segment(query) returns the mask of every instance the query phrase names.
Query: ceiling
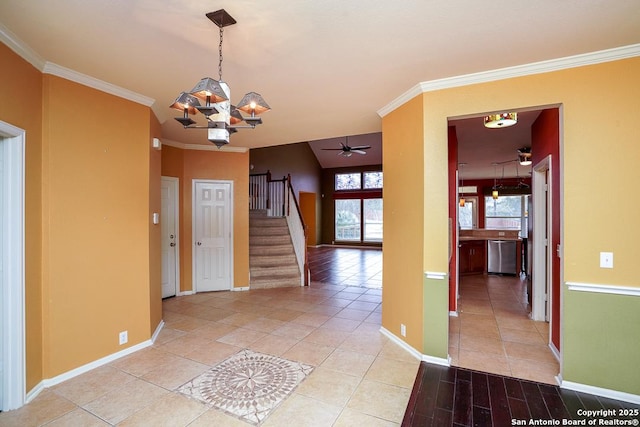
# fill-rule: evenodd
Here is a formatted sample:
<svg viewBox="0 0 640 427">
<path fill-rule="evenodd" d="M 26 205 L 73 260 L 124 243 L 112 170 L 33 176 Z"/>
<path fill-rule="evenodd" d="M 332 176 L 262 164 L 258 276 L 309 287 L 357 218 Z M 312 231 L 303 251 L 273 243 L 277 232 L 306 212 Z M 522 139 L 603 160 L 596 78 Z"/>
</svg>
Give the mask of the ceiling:
<svg viewBox="0 0 640 427">
<path fill-rule="evenodd" d="M 255 91 L 263 95 L 273 110 L 263 115 L 264 123 L 255 130 L 242 130 L 231 137 L 231 145 L 251 148 L 320 140 L 338 142 L 346 135 L 367 135 L 381 132 L 381 120 L 377 111 L 420 82 L 548 60 L 640 43 L 640 8 L 637 0 L 541 0 L 533 2 L 491 2 L 407 0 L 400 3 L 383 0 L 325 0 L 319 1 L 249 0 L 121 0 L 99 1 L 73 0 L 0 1 L 0 32 L 22 42 L 41 59 L 154 99 L 152 107 L 162 126 L 163 138 L 185 144 L 209 144 L 203 130 L 185 130 L 172 118 L 180 114 L 168 107 L 181 91 L 190 90 L 203 76 L 218 78 L 218 54 L 219 30 L 204 14 L 223 8 L 237 20 L 237 24 L 224 28 L 223 79 L 231 86 L 232 102 L 237 102 L 245 92 Z M 470 131 L 464 122 L 462 132 Z M 492 147 L 478 143 L 474 147 Z"/>
</svg>

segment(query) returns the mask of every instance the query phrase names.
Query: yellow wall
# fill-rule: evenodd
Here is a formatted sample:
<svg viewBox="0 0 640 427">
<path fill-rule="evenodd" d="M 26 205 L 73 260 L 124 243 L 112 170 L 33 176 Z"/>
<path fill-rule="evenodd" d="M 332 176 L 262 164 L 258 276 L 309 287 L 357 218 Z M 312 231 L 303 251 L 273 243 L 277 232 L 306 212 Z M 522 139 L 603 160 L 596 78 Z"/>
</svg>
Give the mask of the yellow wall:
<svg viewBox="0 0 640 427">
<path fill-rule="evenodd" d="M 42 351 L 42 223 L 42 173 L 41 169 L 42 159 L 42 76 L 40 72 L 11 51 L 4 44 L 0 43 L 0 97 L 0 120 L 11 124 L 25 130 L 25 227 L 27 231 L 25 238 L 25 309 L 26 335 L 26 387 L 29 391 L 41 381 L 43 356 Z"/>
<path fill-rule="evenodd" d="M 407 333 L 406 340 L 409 345 L 421 351 L 423 330 L 422 317 L 423 254 L 423 213 L 424 187 L 422 175 L 424 161 L 422 156 L 424 136 L 422 123 L 424 114 L 421 97 L 416 97 L 385 117 L 382 124 L 383 135 L 384 213 L 383 301 L 382 326 L 400 338 L 400 325 L 405 324 Z"/>
<path fill-rule="evenodd" d="M 181 291 L 193 290 L 192 281 L 192 180 L 197 179 L 226 180 L 233 180 L 234 192 L 233 230 L 234 262 L 233 268 L 234 280 L 234 287 L 249 287 L 249 209 L 248 202 L 249 152 L 241 153 L 218 151 L 184 150 L 172 147 L 164 147 L 162 153 L 162 175 L 180 178 L 180 229 L 181 233 L 180 246 L 180 284 Z"/>
</svg>

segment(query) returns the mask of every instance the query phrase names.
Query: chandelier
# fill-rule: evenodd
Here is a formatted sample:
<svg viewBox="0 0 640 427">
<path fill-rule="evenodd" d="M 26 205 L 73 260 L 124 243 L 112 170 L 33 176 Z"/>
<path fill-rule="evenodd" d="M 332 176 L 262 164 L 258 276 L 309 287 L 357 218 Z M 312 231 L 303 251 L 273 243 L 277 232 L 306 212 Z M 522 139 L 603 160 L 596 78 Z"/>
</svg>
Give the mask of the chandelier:
<svg viewBox="0 0 640 427">
<path fill-rule="evenodd" d="M 204 128 L 208 130 L 208 140 L 220 148 L 229 143 L 230 134 L 234 133 L 243 128 L 253 129 L 263 121 L 258 115 L 271 109 L 261 95 L 255 92 L 248 92 L 235 107 L 231 102 L 230 88 L 222 79 L 222 55 L 223 33 L 224 27 L 235 24 L 236 20 L 223 9 L 205 14 L 209 19 L 219 27 L 219 47 L 218 80 L 208 77 L 201 79 L 190 92 L 181 92 L 170 108 L 182 111 L 184 116 L 175 118 L 186 129 L 200 129 Z M 207 125 L 198 125 L 190 116 L 198 113 L 202 113 L 207 120 Z M 238 125 L 244 121 L 247 125 Z"/>
<path fill-rule="evenodd" d="M 484 126 L 488 128 L 495 128 L 508 127 L 517 124 L 517 112 L 508 112 L 506 113 L 488 115 L 484 117 Z"/>
</svg>

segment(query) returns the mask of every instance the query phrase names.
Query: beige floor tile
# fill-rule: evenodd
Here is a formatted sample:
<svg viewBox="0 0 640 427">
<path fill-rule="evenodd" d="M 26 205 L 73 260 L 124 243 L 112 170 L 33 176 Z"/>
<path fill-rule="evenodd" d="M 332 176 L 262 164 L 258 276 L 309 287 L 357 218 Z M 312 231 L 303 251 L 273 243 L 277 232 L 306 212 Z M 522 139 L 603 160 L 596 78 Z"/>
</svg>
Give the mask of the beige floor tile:
<svg viewBox="0 0 640 427">
<path fill-rule="evenodd" d="M 315 330 L 305 337 L 303 341 L 334 347 L 338 347 L 346 338 L 350 336 L 350 333 L 345 331 L 334 331 L 332 330 L 319 328 Z"/>
<path fill-rule="evenodd" d="M 364 378 L 370 380 L 411 389 L 416 379 L 416 375 L 420 364 L 417 360 L 409 362 L 383 358 L 379 356 L 373 363 Z"/>
<path fill-rule="evenodd" d="M 559 373 L 559 363 L 545 363 L 528 360 L 512 358 L 508 358 L 511 370 L 515 377 L 556 385 L 557 385 L 556 377 Z"/>
<path fill-rule="evenodd" d="M 70 401 L 50 390 L 44 390 L 30 403 L 18 409 L 7 412 L 0 412 L 0 426 L 17 426 L 22 427 L 39 426 L 56 419 L 75 410 L 78 407 Z"/>
<path fill-rule="evenodd" d="M 314 313 L 306 313 L 300 316 L 299 316 L 291 321 L 293 323 L 297 323 L 309 326 L 316 328 L 323 324 L 332 317 L 326 314 Z"/>
<path fill-rule="evenodd" d="M 384 345 L 389 339 L 379 332 L 368 333 L 356 332 L 351 333 L 351 335 L 337 348 L 344 350 L 376 356 L 382 349 Z"/>
<path fill-rule="evenodd" d="M 334 316 L 337 318 L 342 318 L 354 320 L 359 321 L 363 321 L 369 317 L 373 312 L 366 310 L 361 310 L 350 308 L 345 308 L 339 312 Z"/>
<path fill-rule="evenodd" d="M 368 317 L 364 319 L 364 322 L 369 323 L 375 323 L 378 327 L 381 325 L 382 319 L 382 313 L 377 311 L 373 311 Z"/>
<path fill-rule="evenodd" d="M 282 354 L 283 358 L 300 362 L 314 366 L 319 366 L 335 349 L 332 347 L 301 341 Z"/>
<path fill-rule="evenodd" d="M 92 414 L 80 408 L 74 410 L 51 422 L 46 424 L 47 427 L 68 427 L 72 426 L 93 427 L 106 427 L 111 425 Z M 0 425 L 3 425 L 1 421 Z"/>
<path fill-rule="evenodd" d="M 253 322 L 261 317 L 260 315 L 252 313 L 236 313 L 229 316 L 219 321 L 221 323 L 232 325 L 237 327 L 241 327 L 245 325 Z"/>
<path fill-rule="evenodd" d="M 239 328 L 219 338 L 215 341 L 239 347 L 245 348 L 252 343 L 263 337 L 267 335 L 266 333 L 243 328 Z"/>
<path fill-rule="evenodd" d="M 176 393 L 172 393 L 162 397 L 143 409 L 137 412 L 118 425 L 122 427 L 131 426 L 166 427 L 187 426 L 210 408 L 204 404 Z"/>
<path fill-rule="evenodd" d="M 510 316 L 508 317 L 496 317 L 496 320 L 500 329 L 506 328 L 509 329 L 516 329 L 526 331 L 538 332 L 537 331 L 532 321 L 524 316 Z"/>
<path fill-rule="evenodd" d="M 219 322 L 211 322 L 196 329 L 189 332 L 188 335 L 189 337 L 201 339 L 203 341 L 212 341 L 231 332 L 237 328 L 235 326 Z"/>
<path fill-rule="evenodd" d="M 265 427 L 281 427 L 285 426 L 306 427 L 325 427 L 333 425 L 339 414 L 340 414 L 341 408 L 304 396 L 294 393 L 269 416 L 262 425 Z"/>
<path fill-rule="evenodd" d="M 269 334 L 249 345 L 248 348 L 254 351 L 277 356 L 280 356 L 301 341 L 297 339 Z"/>
<path fill-rule="evenodd" d="M 537 330 L 534 331 L 528 330 L 505 328 L 500 328 L 500 333 L 503 341 L 517 342 L 527 344 L 538 345 L 542 344 L 543 346 L 545 343 L 542 336 Z"/>
<path fill-rule="evenodd" d="M 311 326 L 296 323 L 288 322 L 279 328 L 271 332 L 272 335 L 276 335 L 296 339 L 301 340 L 307 336 L 316 329 Z"/>
<path fill-rule="evenodd" d="M 214 408 L 212 408 L 200 416 L 188 426 L 191 427 L 248 427 L 252 425 Z"/>
<path fill-rule="evenodd" d="M 135 377 L 110 366 L 101 366 L 53 387 L 53 391 L 78 405 L 82 405 L 87 403 L 135 379 Z"/>
<path fill-rule="evenodd" d="M 356 426 L 377 427 L 396 427 L 401 424 L 385 420 L 348 408 L 343 410 L 333 426 L 334 427 L 352 427 Z"/>
<path fill-rule="evenodd" d="M 317 367 L 312 374 L 301 383 L 296 390 L 296 393 L 339 407 L 344 407 L 360 382 L 362 378 L 349 375 L 322 367 Z"/>
<path fill-rule="evenodd" d="M 459 355 L 458 366 L 470 369 L 502 375 L 511 376 L 511 372 L 509 364 L 505 355 L 488 354 L 459 349 Z"/>
<path fill-rule="evenodd" d="M 211 366 L 213 366 L 219 363 L 225 359 L 241 350 L 244 348 L 224 343 L 213 341 L 204 344 L 194 351 L 185 355 L 185 358 Z"/>
<path fill-rule="evenodd" d="M 397 423 L 401 423 L 411 393 L 410 389 L 364 379 L 357 388 L 353 396 L 348 403 L 347 407 L 354 410 L 389 421 Z"/>
<path fill-rule="evenodd" d="M 292 320 L 305 313 L 300 311 L 287 309 L 281 309 L 273 312 L 265 316 L 274 319 L 281 320 L 287 322 Z"/>
<path fill-rule="evenodd" d="M 174 339 L 186 334 L 186 332 L 175 329 L 170 328 L 165 325 L 159 334 L 154 343 L 155 347 L 166 343 Z"/>
<path fill-rule="evenodd" d="M 503 342 L 499 339 L 475 335 L 469 335 L 461 333 L 459 337 L 459 349 L 464 350 L 478 352 L 488 354 L 505 355 L 505 351 L 503 346 Z"/>
<path fill-rule="evenodd" d="M 167 322 L 166 326 L 172 329 L 179 330 L 179 331 L 188 332 L 198 328 L 209 323 L 209 321 L 192 317 L 187 317 L 182 319 L 175 322 Z"/>
<path fill-rule="evenodd" d="M 104 420 L 112 424 L 117 424 L 133 414 L 151 404 L 156 400 L 169 393 L 168 391 L 158 386 L 149 383 L 143 380 L 137 379 L 122 387 L 106 394 L 95 400 L 83 406 L 83 408 Z"/>
<path fill-rule="evenodd" d="M 183 336 L 175 339 L 159 347 L 160 350 L 180 356 L 184 356 L 189 353 L 197 349 L 203 345 L 206 341 L 197 336 L 191 336 L 189 333 Z"/>
<path fill-rule="evenodd" d="M 112 362 L 109 366 L 116 368 L 134 376 L 139 377 L 163 364 L 176 360 L 179 356 L 163 351 L 160 346 L 153 346 L 144 349 Z"/>
<path fill-rule="evenodd" d="M 325 359 L 321 366 L 330 369 L 352 375 L 363 377 L 366 373 L 375 359 L 375 356 L 349 351 L 336 349 L 331 355 Z"/>
<path fill-rule="evenodd" d="M 356 320 L 338 318 L 334 317 L 329 320 L 320 327 L 324 329 L 336 330 L 341 331 L 352 332 L 359 326 L 361 322 Z"/>
<path fill-rule="evenodd" d="M 552 364 L 557 362 L 547 345 L 543 344 L 535 345 L 512 342 L 506 342 L 504 343 L 506 354 L 510 357 L 519 359 L 523 359 Z"/>
<path fill-rule="evenodd" d="M 333 316 L 337 313 L 341 311 L 343 308 L 342 306 L 339 306 L 328 304 L 324 303 L 318 305 L 312 309 L 311 310 L 310 312 L 329 316 Z"/>
<path fill-rule="evenodd" d="M 184 358 L 180 358 L 174 362 L 162 365 L 142 376 L 142 379 L 169 390 L 173 390 L 209 369 L 210 366 Z"/>
<path fill-rule="evenodd" d="M 379 354 L 378 357 L 385 357 L 383 358 L 398 360 L 408 362 L 413 362 L 420 361 L 418 358 L 393 341 L 391 340 L 387 340 Z"/>
<path fill-rule="evenodd" d="M 267 333 L 269 333 L 279 328 L 285 324 L 285 322 L 281 320 L 261 317 L 253 321 L 244 325 L 243 328 L 257 331 Z"/>
</svg>

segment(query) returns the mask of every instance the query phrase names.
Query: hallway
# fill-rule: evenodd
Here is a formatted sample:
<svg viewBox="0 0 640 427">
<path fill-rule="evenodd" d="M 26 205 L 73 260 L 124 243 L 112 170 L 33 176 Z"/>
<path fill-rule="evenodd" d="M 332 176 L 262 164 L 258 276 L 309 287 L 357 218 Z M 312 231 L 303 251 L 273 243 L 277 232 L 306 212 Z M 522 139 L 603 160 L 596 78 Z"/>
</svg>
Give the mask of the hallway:
<svg viewBox="0 0 640 427">
<path fill-rule="evenodd" d="M 514 276 L 482 275 L 461 276 L 459 306 L 459 317 L 449 317 L 449 350 L 451 365 L 480 371 L 557 385 L 555 377 L 559 372 L 559 364 L 549 348 L 549 323 L 531 321 L 528 316 L 529 310 L 525 301 L 526 281 Z"/>
</svg>

